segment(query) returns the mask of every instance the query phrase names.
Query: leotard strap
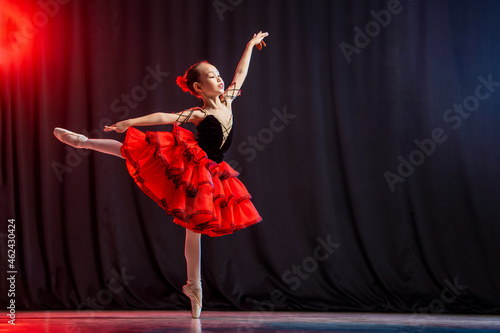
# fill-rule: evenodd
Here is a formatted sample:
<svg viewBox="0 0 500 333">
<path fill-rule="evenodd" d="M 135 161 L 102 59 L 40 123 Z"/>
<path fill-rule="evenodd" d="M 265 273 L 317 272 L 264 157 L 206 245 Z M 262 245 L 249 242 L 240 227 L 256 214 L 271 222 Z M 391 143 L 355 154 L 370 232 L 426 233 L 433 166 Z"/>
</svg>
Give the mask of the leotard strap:
<svg viewBox="0 0 500 333">
<path fill-rule="evenodd" d="M 237 97 L 241 95 L 241 89 L 237 89 L 236 86 L 236 82 L 233 82 L 225 91 L 220 97 L 222 103 L 223 102 L 227 107 L 227 103 L 226 99 L 230 99 L 233 100 L 237 98 Z"/>
</svg>

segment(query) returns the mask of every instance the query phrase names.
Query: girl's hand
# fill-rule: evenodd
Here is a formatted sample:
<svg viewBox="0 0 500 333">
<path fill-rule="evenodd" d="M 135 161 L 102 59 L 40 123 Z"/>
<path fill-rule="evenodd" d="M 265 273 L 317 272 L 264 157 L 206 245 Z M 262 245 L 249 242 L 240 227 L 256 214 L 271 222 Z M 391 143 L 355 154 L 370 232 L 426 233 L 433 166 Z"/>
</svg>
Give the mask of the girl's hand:
<svg viewBox="0 0 500 333">
<path fill-rule="evenodd" d="M 115 131 L 118 133 L 122 133 L 124 132 L 130 127 L 127 120 L 123 121 L 121 121 L 110 126 L 105 126 L 104 131 L 108 132 L 111 131 Z"/>
<path fill-rule="evenodd" d="M 254 46 L 259 44 L 264 41 L 262 40 L 269 35 L 267 32 L 264 33 L 261 31 L 260 30 L 258 34 L 254 34 L 253 38 L 250 40 L 249 45 L 253 47 Z"/>
</svg>

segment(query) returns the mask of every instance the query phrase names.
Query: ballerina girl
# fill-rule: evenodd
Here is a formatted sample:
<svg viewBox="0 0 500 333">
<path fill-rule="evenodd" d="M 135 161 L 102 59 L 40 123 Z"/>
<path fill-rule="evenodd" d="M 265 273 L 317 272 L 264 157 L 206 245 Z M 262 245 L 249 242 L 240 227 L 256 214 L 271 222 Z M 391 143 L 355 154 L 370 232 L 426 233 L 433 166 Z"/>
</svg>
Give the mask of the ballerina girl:
<svg viewBox="0 0 500 333">
<path fill-rule="evenodd" d="M 129 172 L 138 186 L 170 215 L 174 217 L 173 222 L 186 228 L 185 255 L 187 266 L 187 283 L 182 288 L 183 293 L 190 299 L 192 318 L 199 318 L 202 309 L 201 262 L 201 234 L 212 236 L 220 236 L 229 234 L 257 223 L 263 221 L 251 201 L 251 197 L 244 185 L 236 178 L 239 174 L 222 160 L 232 141 L 234 128 L 233 123 L 232 103 L 240 94 L 240 90 L 247 74 L 252 53 L 254 46 L 266 46 L 263 39 L 269 35 L 260 31 L 249 41 L 239 62 L 231 84 L 225 90 L 223 81 L 216 67 L 205 61 L 199 62 L 190 67 L 183 76 L 177 78 L 177 84 L 185 91 L 203 100 L 203 107 L 193 107 L 177 113 L 166 113 L 158 112 L 145 116 L 121 121 L 105 127 L 104 131 L 127 132 L 124 142 L 108 139 L 94 139 L 60 128 L 54 128 L 54 135 L 61 141 L 76 148 L 90 149 L 124 158 Z M 173 131 L 142 132 L 134 127 L 140 126 L 163 125 L 173 124 Z M 178 125 L 191 122 L 196 125 L 197 137 Z"/>
</svg>

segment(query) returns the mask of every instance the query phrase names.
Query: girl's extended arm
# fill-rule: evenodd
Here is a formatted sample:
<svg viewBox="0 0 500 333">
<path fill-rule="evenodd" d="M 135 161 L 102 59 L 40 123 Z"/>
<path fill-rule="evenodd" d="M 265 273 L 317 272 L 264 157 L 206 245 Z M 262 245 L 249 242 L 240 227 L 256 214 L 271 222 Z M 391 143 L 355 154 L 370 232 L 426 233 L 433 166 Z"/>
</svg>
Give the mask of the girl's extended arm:
<svg viewBox="0 0 500 333">
<path fill-rule="evenodd" d="M 252 52 L 254 46 L 260 43 L 263 39 L 269 35 L 266 31 L 264 34 L 261 30 L 258 34 L 254 34 L 253 38 L 249 41 L 236 69 L 235 75 L 232 82 L 236 84 L 235 89 L 240 89 L 245 79 L 247 74 Z"/>
<path fill-rule="evenodd" d="M 159 112 L 136 118 L 124 120 L 114 124 L 110 126 L 105 126 L 104 131 L 115 131 L 119 133 L 125 132 L 129 127 L 134 126 L 144 126 L 161 125 L 179 123 L 192 122 L 196 123 L 205 117 L 205 114 L 200 111 L 191 109 L 176 113 L 167 113 Z"/>
</svg>

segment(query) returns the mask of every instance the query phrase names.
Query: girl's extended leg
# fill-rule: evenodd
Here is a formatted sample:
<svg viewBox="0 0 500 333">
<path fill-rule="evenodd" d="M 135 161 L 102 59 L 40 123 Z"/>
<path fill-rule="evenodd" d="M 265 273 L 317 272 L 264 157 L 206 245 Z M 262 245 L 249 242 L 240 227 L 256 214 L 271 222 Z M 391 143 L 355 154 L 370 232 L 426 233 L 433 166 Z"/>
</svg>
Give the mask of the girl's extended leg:
<svg viewBox="0 0 500 333">
<path fill-rule="evenodd" d="M 124 158 L 121 153 L 122 143 L 118 141 L 110 139 L 88 139 L 85 143 L 84 148 L 95 150 L 104 153 L 114 155 L 119 157 Z"/>
<path fill-rule="evenodd" d="M 95 150 L 104 153 L 114 155 L 119 157 L 124 158 L 121 153 L 121 149 L 122 143 L 118 141 L 110 139 L 89 139 L 83 135 L 79 134 L 60 128 L 54 128 L 54 134 L 60 141 L 76 148 L 83 148 Z"/>
<path fill-rule="evenodd" d="M 199 318 L 201 312 L 202 304 L 201 272 L 200 270 L 201 258 L 201 234 L 192 231 L 186 228 L 185 255 L 187 267 L 187 274 L 188 280 L 186 285 L 182 289 L 183 293 L 191 299 L 191 309 L 193 318 Z"/>
</svg>

